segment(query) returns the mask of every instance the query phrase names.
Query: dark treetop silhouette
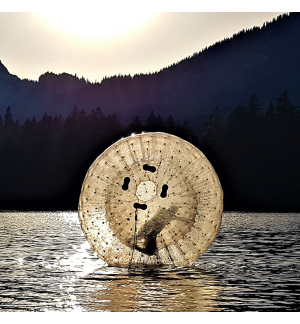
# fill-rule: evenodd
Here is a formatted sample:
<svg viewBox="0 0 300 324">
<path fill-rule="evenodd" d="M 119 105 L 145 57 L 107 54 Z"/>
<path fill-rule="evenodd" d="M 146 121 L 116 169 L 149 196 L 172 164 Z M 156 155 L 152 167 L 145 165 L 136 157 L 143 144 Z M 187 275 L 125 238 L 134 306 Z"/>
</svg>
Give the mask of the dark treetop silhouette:
<svg viewBox="0 0 300 324">
<path fill-rule="evenodd" d="M 206 122 L 203 128 L 203 137 L 199 141 L 186 122 L 176 124 L 172 115 L 165 120 L 151 112 L 145 124 L 137 116 L 127 125 L 122 124 L 116 115 L 104 115 L 99 107 L 88 114 L 75 108 L 68 117 L 44 115 L 38 123 L 34 117 L 21 125 L 13 120 L 11 108 L 7 108 L 3 122 L 0 118 L 0 180 L 2 184 L 0 191 L 0 209 L 47 209 L 76 209 L 81 186 L 87 170 L 96 157 L 115 141 L 136 131 L 159 131 L 176 135 L 192 143 L 204 152 L 213 165 L 220 179 L 225 194 L 224 201 L 225 210 L 263 211 L 300 211 L 300 203 L 298 196 L 300 189 L 299 173 L 300 157 L 300 130 L 299 109 L 289 99 L 288 94 L 285 90 L 277 99 L 276 103 L 270 102 L 269 107 L 261 107 L 256 95 L 251 96 L 247 104 L 241 103 L 226 118 L 218 108 L 206 118 Z"/>
</svg>

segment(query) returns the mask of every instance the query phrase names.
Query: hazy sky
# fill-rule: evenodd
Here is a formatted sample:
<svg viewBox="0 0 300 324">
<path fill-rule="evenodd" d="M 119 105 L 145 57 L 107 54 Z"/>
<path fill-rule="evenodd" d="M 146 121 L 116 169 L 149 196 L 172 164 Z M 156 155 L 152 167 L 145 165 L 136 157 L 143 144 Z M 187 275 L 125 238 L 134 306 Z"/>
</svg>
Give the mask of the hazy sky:
<svg viewBox="0 0 300 324">
<path fill-rule="evenodd" d="M 118 14 L 113 11 L 107 12 L 99 10 L 77 14 L 71 12 L 67 13 L 46 14 L 22 12 L 0 12 L 0 59 L 10 72 L 21 78 L 37 80 L 40 75 L 47 72 L 61 73 L 65 72 L 85 78 L 92 82 L 100 82 L 104 76 L 111 76 L 117 74 L 132 74 L 153 72 L 183 59 L 224 38 L 229 37 L 243 29 L 261 25 L 266 21 L 270 21 L 283 12 L 271 13 L 264 12 L 228 13 L 178 12 L 164 13 L 133 12 Z"/>
</svg>

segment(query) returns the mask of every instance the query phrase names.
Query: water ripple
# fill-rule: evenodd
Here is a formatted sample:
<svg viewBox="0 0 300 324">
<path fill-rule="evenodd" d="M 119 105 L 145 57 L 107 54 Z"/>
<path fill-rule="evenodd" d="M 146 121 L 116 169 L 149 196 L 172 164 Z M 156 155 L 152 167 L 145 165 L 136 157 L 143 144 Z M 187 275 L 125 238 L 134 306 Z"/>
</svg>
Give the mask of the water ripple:
<svg viewBox="0 0 300 324">
<path fill-rule="evenodd" d="M 300 311 L 300 214 L 263 214 L 225 213 L 219 234 L 212 246 L 192 267 L 172 269 L 120 269 L 106 266 L 93 252 L 82 233 L 76 213 L 72 212 L 8 213 L 1 212 L 0 217 L 0 311 L 7 311 L 233 311 Z"/>
</svg>

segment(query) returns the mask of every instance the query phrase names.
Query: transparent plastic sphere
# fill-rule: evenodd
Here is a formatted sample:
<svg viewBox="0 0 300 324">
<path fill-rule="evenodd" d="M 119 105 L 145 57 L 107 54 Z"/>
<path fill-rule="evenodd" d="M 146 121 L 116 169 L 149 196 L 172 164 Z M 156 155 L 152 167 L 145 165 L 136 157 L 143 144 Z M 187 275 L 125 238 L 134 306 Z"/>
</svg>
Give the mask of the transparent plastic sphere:
<svg viewBox="0 0 300 324">
<path fill-rule="evenodd" d="M 202 152 L 190 143 L 175 136 L 163 133 L 145 133 L 121 139 L 106 150 L 96 159 L 89 169 L 83 183 L 79 203 L 79 217 L 82 229 L 88 241 L 99 257 L 111 266 L 123 267 L 136 266 L 142 267 L 153 266 L 182 267 L 191 265 L 198 260 L 201 255 L 205 253 L 217 236 L 221 223 L 223 208 L 223 191 L 217 175 L 209 161 Z"/>
</svg>

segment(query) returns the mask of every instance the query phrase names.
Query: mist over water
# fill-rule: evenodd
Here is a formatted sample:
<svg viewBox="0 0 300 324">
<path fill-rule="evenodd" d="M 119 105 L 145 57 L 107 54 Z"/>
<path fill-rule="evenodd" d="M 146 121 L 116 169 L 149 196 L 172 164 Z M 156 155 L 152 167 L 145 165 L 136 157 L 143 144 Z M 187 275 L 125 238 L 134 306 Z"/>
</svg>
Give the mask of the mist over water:
<svg viewBox="0 0 300 324">
<path fill-rule="evenodd" d="M 219 233 L 211 248 L 191 267 L 187 268 L 146 270 L 124 269 L 109 267 L 95 255 L 83 235 L 76 212 L 1 212 L 0 217 L 0 311 L 182 311 L 300 311 L 300 214 L 225 213 Z"/>
</svg>

